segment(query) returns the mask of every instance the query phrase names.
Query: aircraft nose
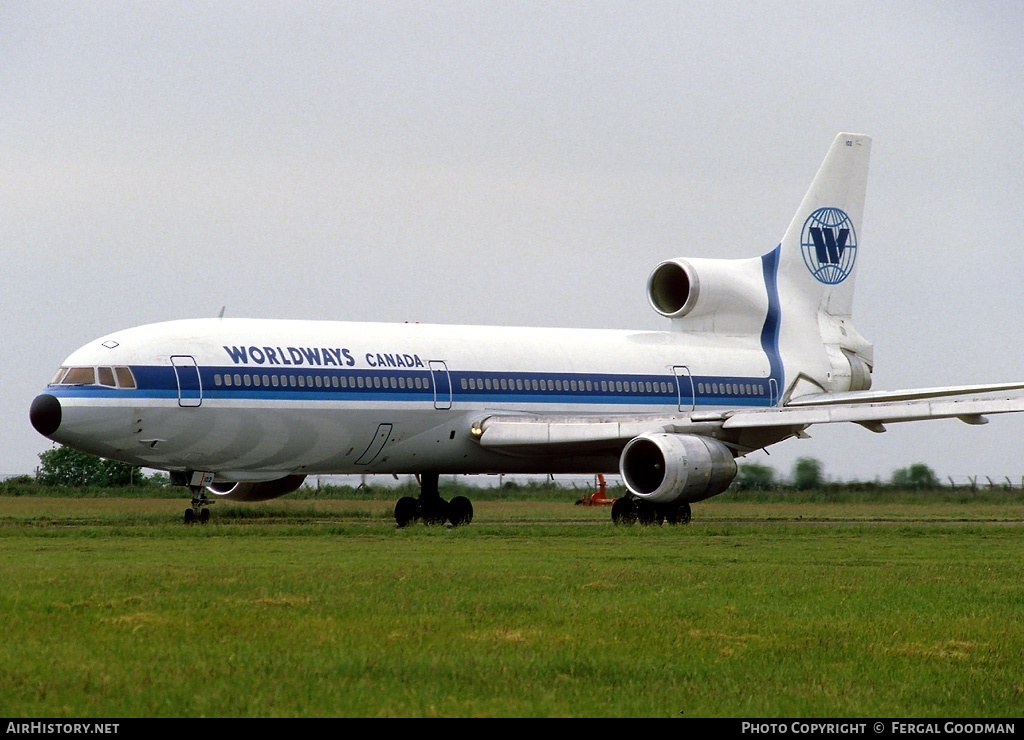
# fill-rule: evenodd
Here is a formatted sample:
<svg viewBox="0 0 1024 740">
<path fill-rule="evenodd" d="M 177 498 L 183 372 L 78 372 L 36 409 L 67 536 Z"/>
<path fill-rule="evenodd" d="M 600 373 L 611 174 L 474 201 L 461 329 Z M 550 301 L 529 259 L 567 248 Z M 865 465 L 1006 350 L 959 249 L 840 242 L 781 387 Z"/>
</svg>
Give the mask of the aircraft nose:
<svg viewBox="0 0 1024 740">
<path fill-rule="evenodd" d="M 58 398 L 48 394 L 40 394 L 33 400 L 30 410 L 30 420 L 34 428 L 42 435 L 49 436 L 56 432 L 62 421 L 62 408 Z"/>
</svg>

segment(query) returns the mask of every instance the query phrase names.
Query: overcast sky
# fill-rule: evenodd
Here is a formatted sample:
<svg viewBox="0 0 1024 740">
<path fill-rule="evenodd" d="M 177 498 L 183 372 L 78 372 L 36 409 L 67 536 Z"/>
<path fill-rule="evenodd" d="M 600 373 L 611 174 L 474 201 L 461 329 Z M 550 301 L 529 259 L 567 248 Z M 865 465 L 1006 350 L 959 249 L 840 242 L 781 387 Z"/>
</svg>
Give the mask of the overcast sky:
<svg viewBox="0 0 1024 740">
<path fill-rule="evenodd" d="M 237 316 L 656 329 L 669 328 L 644 298 L 645 279 L 657 262 L 670 257 L 751 257 L 776 246 L 837 131 L 853 131 L 874 137 L 864 226 L 860 235 L 855 325 L 875 344 L 875 389 L 1024 379 L 1021 224 L 1024 219 L 1024 4 L 1017 2 L 251 2 L 0 2 L 0 245 L 4 313 L 0 381 L 0 473 L 31 472 L 50 443 L 30 428 L 28 406 L 67 355 L 95 337 L 128 326 L 185 317 Z M 941 476 L 1024 477 L 1024 418 L 994 417 L 985 428 L 948 420 L 896 425 L 880 436 L 855 425 L 811 427 L 812 440 L 792 440 L 749 457 L 787 474 L 798 456 L 815 456 L 835 479 L 887 479 L 895 468 L 925 461 Z"/>
</svg>

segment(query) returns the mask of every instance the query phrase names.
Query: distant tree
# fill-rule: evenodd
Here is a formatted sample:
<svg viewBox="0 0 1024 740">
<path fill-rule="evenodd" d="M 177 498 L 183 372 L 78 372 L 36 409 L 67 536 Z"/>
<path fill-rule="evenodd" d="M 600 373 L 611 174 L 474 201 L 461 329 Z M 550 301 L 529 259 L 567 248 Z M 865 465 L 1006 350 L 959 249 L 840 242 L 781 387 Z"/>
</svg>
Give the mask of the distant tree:
<svg viewBox="0 0 1024 740">
<path fill-rule="evenodd" d="M 793 481 L 794 487 L 799 490 L 809 490 L 821 488 L 824 484 L 824 480 L 821 463 L 814 458 L 802 457 L 797 460 L 794 466 Z"/>
<path fill-rule="evenodd" d="M 891 481 L 892 486 L 903 489 L 924 490 L 937 488 L 941 485 L 937 477 L 930 467 L 922 463 L 916 463 L 904 468 L 894 471 Z"/>
<path fill-rule="evenodd" d="M 4 485 L 16 485 L 20 486 L 29 485 L 35 485 L 37 481 L 32 476 L 25 474 L 13 476 L 3 481 Z"/>
<path fill-rule="evenodd" d="M 143 483 L 145 478 L 140 467 L 105 459 L 64 446 L 57 446 L 39 455 L 41 465 L 38 477 L 40 483 L 55 486 L 87 486 L 110 487 L 124 486 Z"/>
<path fill-rule="evenodd" d="M 738 466 L 738 473 L 733 485 L 739 490 L 772 490 L 776 485 L 774 469 L 766 465 L 755 463 L 745 463 Z"/>
<path fill-rule="evenodd" d="M 161 472 L 155 472 L 143 479 L 145 484 L 148 485 L 162 487 L 169 487 L 171 484 L 169 475 Z M 136 485 L 138 485 L 140 481 L 136 480 Z"/>
</svg>

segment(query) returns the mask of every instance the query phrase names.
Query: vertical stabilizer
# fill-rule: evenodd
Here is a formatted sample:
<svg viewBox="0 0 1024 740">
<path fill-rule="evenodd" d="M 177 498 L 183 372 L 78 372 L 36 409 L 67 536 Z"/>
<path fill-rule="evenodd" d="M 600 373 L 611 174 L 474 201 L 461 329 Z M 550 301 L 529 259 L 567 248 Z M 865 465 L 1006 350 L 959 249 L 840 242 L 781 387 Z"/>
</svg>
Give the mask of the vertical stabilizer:
<svg viewBox="0 0 1024 740">
<path fill-rule="evenodd" d="M 842 133 L 837 136 L 776 251 L 764 257 L 765 277 L 771 300 L 774 286 L 776 320 L 770 312 L 765 330 L 774 328 L 775 334 L 761 336 L 770 358 L 772 346 L 778 349 L 773 366 L 773 377 L 778 377 L 784 400 L 807 394 L 868 389 L 873 362 L 871 344 L 856 331 L 851 320 L 855 279 L 860 254 L 866 187 L 871 140 L 863 135 Z"/>
<path fill-rule="evenodd" d="M 780 246 L 778 273 L 779 289 L 784 302 L 783 310 L 810 311 L 816 314 L 819 310 L 836 317 L 847 317 L 851 314 L 864 208 L 871 139 L 863 135 L 842 133 L 837 136 L 785 234 Z M 791 305 L 792 300 L 806 305 Z"/>
</svg>

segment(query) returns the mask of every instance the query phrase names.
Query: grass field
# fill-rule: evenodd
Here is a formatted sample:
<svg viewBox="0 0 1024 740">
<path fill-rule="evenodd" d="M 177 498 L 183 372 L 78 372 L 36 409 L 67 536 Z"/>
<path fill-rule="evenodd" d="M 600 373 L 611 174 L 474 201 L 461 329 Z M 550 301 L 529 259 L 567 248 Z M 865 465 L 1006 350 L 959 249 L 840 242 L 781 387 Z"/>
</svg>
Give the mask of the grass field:
<svg viewBox="0 0 1024 740">
<path fill-rule="evenodd" d="M 264 504 L 216 505 L 209 525 L 181 525 L 182 500 L 0 497 L 0 608 L 5 626 L 0 658 L 0 717 L 482 716 L 1016 717 L 1024 700 L 1024 505 L 1017 500 L 761 501 L 714 500 L 695 506 L 693 524 L 675 527 L 615 527 L 606 508 L 573 507 L 572 502 L 477 501 L 474 524 L 460 529 L 418 526 L 396 530 L 389 500 L 278 500 Z"/>
</svg>

